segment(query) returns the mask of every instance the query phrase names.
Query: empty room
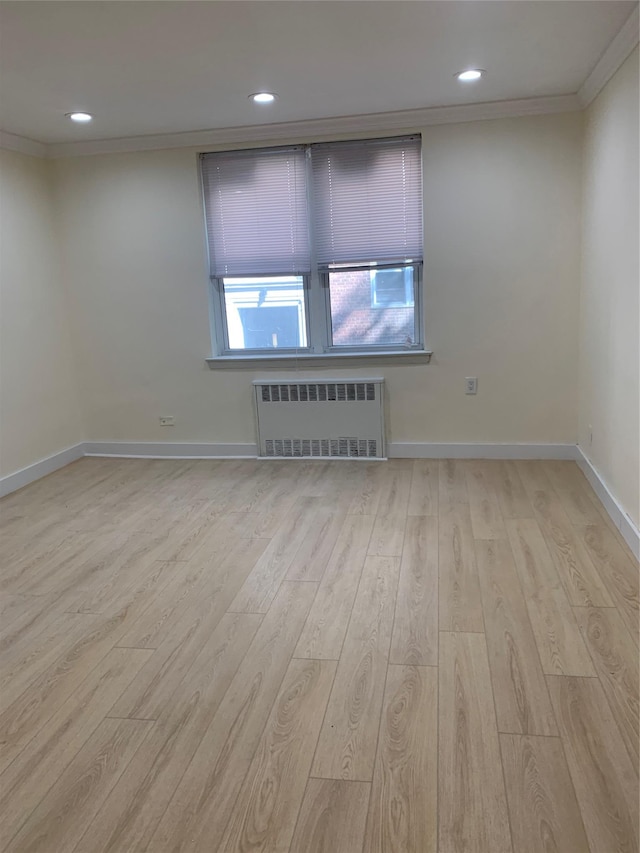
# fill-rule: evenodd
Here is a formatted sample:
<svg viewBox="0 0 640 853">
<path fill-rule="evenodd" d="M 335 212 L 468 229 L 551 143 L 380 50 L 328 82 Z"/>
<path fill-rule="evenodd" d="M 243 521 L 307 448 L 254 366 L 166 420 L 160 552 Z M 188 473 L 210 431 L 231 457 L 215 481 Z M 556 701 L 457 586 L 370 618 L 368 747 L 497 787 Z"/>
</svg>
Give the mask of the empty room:
<svg viewBox="0 0 640 853">
<path fill-rule="evenodd" d="M 0 0 L 0 852 L 12 853 L 639 853 L 639 574 L 640 536 L 639 7 L 623 0 L 76 0 Z"/>
</svg>

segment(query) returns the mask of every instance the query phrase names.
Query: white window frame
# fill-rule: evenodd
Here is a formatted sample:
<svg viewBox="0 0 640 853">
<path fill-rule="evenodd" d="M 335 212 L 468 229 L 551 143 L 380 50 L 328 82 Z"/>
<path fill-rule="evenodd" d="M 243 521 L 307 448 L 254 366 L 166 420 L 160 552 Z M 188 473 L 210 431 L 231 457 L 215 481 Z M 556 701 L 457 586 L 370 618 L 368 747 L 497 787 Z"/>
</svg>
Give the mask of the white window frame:
<svg viewBox="0 0 640 853">
<path fill-rule="evenodd" d="M 424 354 L 428 362 L 432 353 L 425 349 L 423 298 L 423 262 L 408 259 L 392 263 L 378 263 L 377 258 L 372 258 L 369 265 L 355 265 L 351 267 L 340 267 L 346 271 L 358 269 L 368 270 L 412 266 L 414 270 L 414 340 L 411 344 L 381 345 L 368 344 L 348 346 L 332 344 L 332 325 L 329 283 L 329 271 L 318 267 L 313 243 L 314 237 L 313 219 L 311 218 L 310 229 L 312 269 L 310 275 L 299 276 L 303 281 L 305 306 L 307 347 L 290 348 L 230 349 L 223 277 L 211 276 L 209 288 L 209 305 L 212 357 L 206 360 L 214 367 L 216 361 L 272 361 L 302 357 L 332 358 L 342 356 L 402 356 Z M 309 193 L 308 203 L 311 217 L 313 209 L 312 198 L 311 151 L 308 145 L 306 158 Z M 373 284 L 371 294 L 371 307 L 380 310 L 394 306 L 373 306 Z M 275 277 L 273 273 L 267 273 L 264 278 Z M 291 272 L 282 275 L 291 278 Z"/>
</svg>

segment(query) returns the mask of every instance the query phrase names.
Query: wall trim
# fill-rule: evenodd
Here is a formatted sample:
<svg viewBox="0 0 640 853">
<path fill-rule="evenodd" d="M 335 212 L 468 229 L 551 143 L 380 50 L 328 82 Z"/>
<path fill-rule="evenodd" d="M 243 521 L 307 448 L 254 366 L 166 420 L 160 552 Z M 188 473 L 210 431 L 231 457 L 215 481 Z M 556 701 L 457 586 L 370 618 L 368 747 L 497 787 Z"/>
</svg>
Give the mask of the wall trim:
<svg viewBox="0 0 640 853">
<path fill-rule="evenodd" d="M 578 91 L 578 99 L 583 108 L 587 107 L 595 98 L 632 52 L 639 40 L 640 14 L 637 4 L 630 16 L 606 49 Z"/>
<path fill-rule="evenodd" d="M 388 458 L 447 458 L 544 459 L 576 459 L 576 445 L 572 444 L 490 443 L 460 443 L 392 442 L 387 444 Z M 256 443 L 232 443 L 114 442 L 99 441 L 85 443 L 85 456 L 111 456 L 116 457 L 192 459 L 223 458 L 256 458 L 258 450 Z"/>
<path fill-rule="evenodd" d="M 476 458 L 495 459 L 576 459 L 576 444 L 492 443 L 439 443 L 417 442 L 392 442 L 387 444 L 388 458 L 418 458 L 439 459 L 443 458 L 462 459 Z"/>
<path fill-rule="evenodd" d="M 4 131 L 0 131 L 0 148 L 32 156 L 43 158 L 47 156 L 47 152 L 48 146 L 43 143 L 24 137 Z"/>
<path fill-rule="evenodd" d="M 575 460 L 634 555 L 640 559 L 640 532 L 613 494 L 600 474 L 579 446 L 572 444 L 496 443 L 460 443 L 392 442 L 387 444 L 388 458 L 466 459 L 471 458 L 498 459 L 558 459 Z M 85 456 L 92 457 L 177 459 L 244 459 L 257 457 L 257 445 L 253 443 L 210 443 L 90 441 L 76 444 L 6 476 L 0 478 L 0 497 L 7 495 Z"/>
<path fill-rule="evenodd" d="M 640 559 L 640 532 L 610 489 L 601 475 L 579 445 L 575 448 L 577 452 L 576 461 L 615 525 L 628 545 L 635 557 Z"/>
<path fill-rule="evenodd" d="M 361 133 L 416 130 L 426 126 L 504 118 L 572 112 L 582 109 L 576 94 L 561 95 L 427 108 L 372 114 L 236 127 L 76 142 L 53 143 L 46 146 L 47 156 L 54 158 L 88 155 L 195 147 L 211 147 L 245 143 L 266 144 L 270 142 L 315 139 L 347 133 Z"/>
<path fill-rule="evenodd" d="M 21 488 L 85 456 L 84 443 L 79 443 L 33 463 L 13 473 L 0 478 L 0 497 L 4 496 Z"/>
<path fill-rule="evenodd" d="M 169 459 L 253 458 L 257 457 L 257 445 L 253 443 L 202 443 L 180 442 L 113 442 L 101 441 L 93 442 L 89 441 L 84 443 L 84 456 L 98 456 Z"/>
</svg>

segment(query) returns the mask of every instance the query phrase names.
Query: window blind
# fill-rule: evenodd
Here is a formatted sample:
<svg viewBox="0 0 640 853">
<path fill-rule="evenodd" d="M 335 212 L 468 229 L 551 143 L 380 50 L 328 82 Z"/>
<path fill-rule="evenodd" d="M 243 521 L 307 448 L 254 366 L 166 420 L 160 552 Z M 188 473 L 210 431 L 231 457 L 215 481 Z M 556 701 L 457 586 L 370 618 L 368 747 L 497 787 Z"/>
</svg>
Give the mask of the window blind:
<svg viewBox="0 0 640 853">
<path fill-rule="evenodd" d="M 202 154 L 202 169 L 211 276 L 242 276 L 276 274 L 305 274 L 310 272 L 310 261 L 305 150 L 300 146 L 281 148 Z"/>
<path fill-rule="evenodd" d="M 313 201 L 314 232 L 318 265 L 325 267 L 334 264 L 355 264 L 375 261 L 383 263 L 410 260 L 421 261 L 423 252 L 421 144 L 419 136 L 312 145 Z"/>
</svg>

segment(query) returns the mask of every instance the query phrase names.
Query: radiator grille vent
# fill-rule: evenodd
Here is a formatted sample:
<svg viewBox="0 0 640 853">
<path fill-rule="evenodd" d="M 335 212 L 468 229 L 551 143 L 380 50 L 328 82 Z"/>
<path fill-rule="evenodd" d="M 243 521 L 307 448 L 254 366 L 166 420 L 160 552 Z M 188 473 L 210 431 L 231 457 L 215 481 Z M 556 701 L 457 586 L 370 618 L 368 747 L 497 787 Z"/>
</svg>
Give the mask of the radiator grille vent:
<svg viewBox="0 0 640 853">
<path fill-rule="evenodd" d="M 294 384 L 270 384 L 261 386 L 261 396 L 262 402 L 315 402 L 334 401 L 338 402 L 361 401 L 375 401 L 375 383 L 296 383 Z"/>
<path fill-rule="evenodd" d="M 260 455 L 265 457 L 299 459 L 311 458 L 364 459 L 384 458 L 384 399 L 382 378 L 358 377 L 302 381 L 296 375 L 276 381 L 253 381 L 254 387 Z"/>
<path fill-rule="evenodd" d="M 312 457 L 372 458 L 378 457 L 378 450 L 377 441 L 373 439 L 360 439 L 353 437 L 342 437 L 337 439 L 266 439 L 265 444 L 265 456 L 270 457 L 283 457 L 287 458 Z"/>
</svg>

